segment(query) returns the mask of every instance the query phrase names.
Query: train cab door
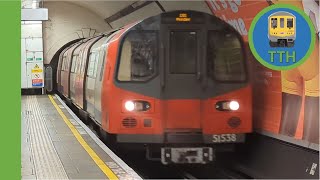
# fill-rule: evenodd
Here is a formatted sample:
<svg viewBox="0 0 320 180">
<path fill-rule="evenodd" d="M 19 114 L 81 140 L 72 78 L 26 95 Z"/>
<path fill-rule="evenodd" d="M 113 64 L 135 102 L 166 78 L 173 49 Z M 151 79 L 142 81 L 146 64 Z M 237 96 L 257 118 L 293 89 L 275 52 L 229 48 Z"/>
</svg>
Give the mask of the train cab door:
<svg viewBox="0 0 320 180">
<path fill-rule="evenodd" d="M 160 54 L 160 60 L 162 95 L 163 99 L 165 100 L 164 105 L 165 122 L 164 123 L 165 131 L 170 132 L 184 131 L 185 130 L 189 132 L 196 131 L 200 131 L 201 127 L 201 95 L 203 92 L 201 81 L 203 62 L 202 43 L 204 42 L 204 33 L 200 25 L 191 26 L 189 25 L 178 25 L 176 26 L 162 25 L 160 49 L 162 56 Z"/>
</svg>

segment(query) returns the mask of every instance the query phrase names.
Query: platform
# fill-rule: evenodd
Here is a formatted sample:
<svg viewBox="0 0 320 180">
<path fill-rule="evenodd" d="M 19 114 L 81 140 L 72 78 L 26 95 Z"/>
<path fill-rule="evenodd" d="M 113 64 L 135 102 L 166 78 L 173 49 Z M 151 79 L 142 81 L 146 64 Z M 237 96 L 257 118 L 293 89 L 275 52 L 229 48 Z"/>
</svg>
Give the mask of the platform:
<svg viewBox="0 0 320 180">
<path fill-rule="evenodd" d="M 87 127 L 77 117 L 63 102 L 57 95 L 40 95 L 38 96 L 22 96 L 22 106 L 21 110 L 22 122 L 22 142 L 21 171 L 22 179 L 142 179 L 135 172 L 118 157 Z"/>
</svg>

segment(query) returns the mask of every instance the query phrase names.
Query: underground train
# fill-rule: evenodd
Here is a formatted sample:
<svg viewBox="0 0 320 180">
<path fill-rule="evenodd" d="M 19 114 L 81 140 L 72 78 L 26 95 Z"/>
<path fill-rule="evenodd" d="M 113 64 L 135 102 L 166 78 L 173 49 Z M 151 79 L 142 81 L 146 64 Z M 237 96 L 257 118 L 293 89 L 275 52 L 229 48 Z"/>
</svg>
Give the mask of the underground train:
<svg viewBox="0 0 320 180">
<path fill-rule="evenodd" d="M 241 35 L 232 26 L 216 17 L 202 12 L 186 10 L 166 12 L 128 25 L 121 28 L 79 41 L 64 49 L 60 55 L 57 70 L 57 89 L 67 102 L 71 103 L 79 110 L 80 114 L 96 124 L 107 139 L 114 139 L 116 144 L 128 144 L 145 148 L 147 158 L 161 160 L 162 164 L 177 163 L 211 163 L 215 158 L 216 152 L 232 150 L 233 145 L 245 142 L 245 134 L 252 132 L 252 92 L 248 77 L 246 51 Z"/>
</svg>

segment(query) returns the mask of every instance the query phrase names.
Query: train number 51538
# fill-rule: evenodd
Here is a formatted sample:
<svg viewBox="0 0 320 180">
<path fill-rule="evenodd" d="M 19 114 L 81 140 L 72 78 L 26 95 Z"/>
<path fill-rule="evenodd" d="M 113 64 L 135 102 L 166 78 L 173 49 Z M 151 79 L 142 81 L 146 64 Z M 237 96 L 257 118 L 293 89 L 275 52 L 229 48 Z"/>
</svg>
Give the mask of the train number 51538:
<svg viewBox="0 0 320 180">
<path fill-rule="evenodd" d="M 223 134 L 219 135 L 213 135 L 212 138 L 213 138 L 212 141 L 216 143 L 231 142 L 235 142 L 237 139 L 236 134 Z"/>
</svg>

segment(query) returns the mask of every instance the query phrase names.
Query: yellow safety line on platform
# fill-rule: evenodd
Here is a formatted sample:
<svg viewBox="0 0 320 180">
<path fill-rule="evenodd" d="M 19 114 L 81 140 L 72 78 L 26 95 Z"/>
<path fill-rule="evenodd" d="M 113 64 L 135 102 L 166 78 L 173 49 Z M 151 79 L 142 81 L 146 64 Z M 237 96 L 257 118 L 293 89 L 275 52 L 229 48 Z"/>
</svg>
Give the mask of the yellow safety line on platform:
<svg viewBox="0 0 320 180">
<path fill-rule="evenodd" d="M 112 179 L 117 180 L 118 178 L 112 171 L 99 157 L 94 151 L 86 142 L 82 137 L 78 131 L 68 119 L 62 111 L 57 104 L 53 99 L 51 95 L 48 95 L 50 100 L 54 106 L 57 110 L 60 115 L 63 119 L 64 121 L 70 129 L 78 141 L 82 146 L 88 153 L 90 156 L 99 167 L 109 179 Z"/>
</svg>

